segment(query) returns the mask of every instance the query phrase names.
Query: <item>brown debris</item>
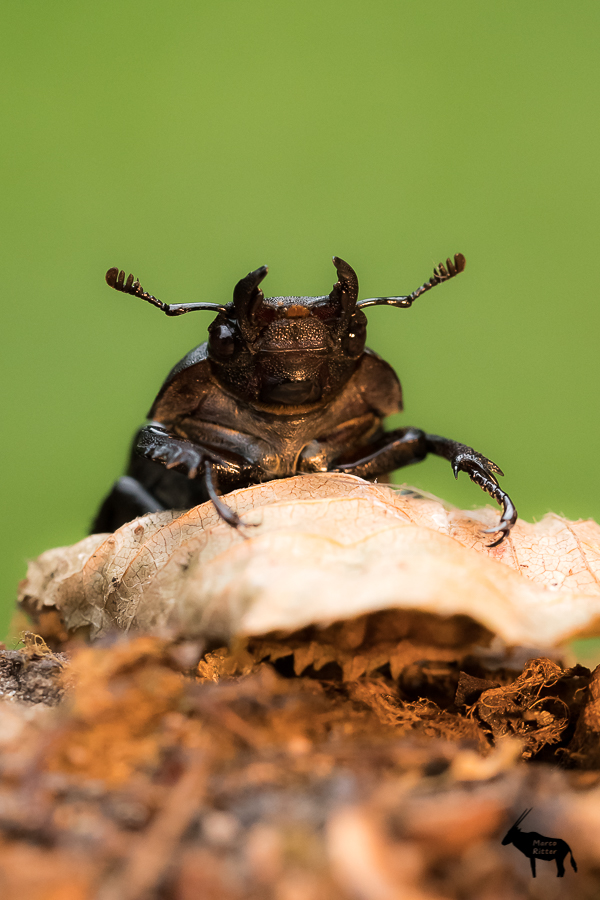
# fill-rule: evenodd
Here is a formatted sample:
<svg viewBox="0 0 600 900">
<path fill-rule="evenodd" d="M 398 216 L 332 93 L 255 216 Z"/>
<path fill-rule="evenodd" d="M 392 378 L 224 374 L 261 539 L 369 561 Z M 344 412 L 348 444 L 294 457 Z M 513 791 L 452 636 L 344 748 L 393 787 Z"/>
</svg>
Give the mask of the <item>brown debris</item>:
<svg viewBox="0 0 600 900">
<path fill-rule="evenodd" d="M 464 672 L 460 672 L 455 698 L 455 702 L 458 707 L 473 705 L 482 693 L 493 688 L 499 687 L 498 683 L 471 675 Z"/>
<path fill-rule="evenodd" d="M 524 670 L 515 681 L 502 687 L 490 687 L 482 692 L 472 708 L 474 714 L 494 741 L 509 734 L 519 736 L 524 741 L 523 758 L 528 759 L 539 753 L 547 745 L 559 743 L 566 729 L 577 721 L 584 697 L 583 693 L 589 681 L 589 670 L 580 666 L 564 671 L 556 664 L 547 659 L 537 659 L 528 661 Z"/>
<path fill-rule="evenodd" d="M 69 717 L 52 743 L 47 762 L 49 769 L 71 774 L 79 774 L 117 784 L 126 781 L 138 767 L 155 763 L 159 755 L 161 737 L 156 726 L 168 711 L 176 707 L 183 692 L 182 677 L 165 664 L 161 643 L 141 636 L 134 642 L 119 642 L 103 653 L 97 654 L 90 648 L 80 649 L 74 656 L 70 670 L 77 687 L 70 699 Z"/>
<path fill-rule="evenodd" d="M 533 526 L 520 521 L 502 546 L 490 550 L 480 532 L 498 519 L 489 509 L 467 514 L 410 490 L 396 491 L 347 476 L 315 475 L 255 486 L 227 497 L 240 515 L 261 524 L 244 535 L 219 521 L 212 505 L 143 517 L 112 534 L 91 536 L 74 547 L 49 551 L 32 564 L 21 592 L 22 608 L 32 614 L 37 634 L 24 633 L 22 648 L 0 651 L 0 892 L 2 900 L 402 900 L 528 900 L 532 895 L 528 860 L 501 839 L 524 810 L 532 807 L 526 828 L 569 842 L 579 870 L 569 870 L 560 886 L 563 900 L 600 894 L 600 669 L 566 668 L 551 649 L 570 635 L 594 632 L 600 620 L 600 530 L 596 524 L 549 517 Z M 546 860 L 538 866 L 540 897 L 555 873 Z"/>
<path fill-rule="evenodd" d="M 42 637 L 24 631 L 23 639 L 24 647 L 19 650 L 0 650 L 0 698 L 16 700 L 30 704 L 43 704 L 54 706 L 60 701 L 64 693 L 64 687 L 59 677 L 66 662 L 65 655 L 51 652 Z"/>
<path fill-rule="evenodd" d="M 44 716 L 31 716 L 37 705 L 0 700 L 0 895 L 8 900 L 188 900 L 199 897 L 232 900 L 492 900 L 529 898 L 528 863 L 514 847 L 502 847 L 500 838 L 525 807 L 534 806 L 531 827 L 569 841 L 580 871 L 567 873 L 562 887 L 565 900 L 595 895 L 600 887 L 600 842 L 578 840 L 579 821 L 589 823 L 594 803 L 600 806 L 600 774 L 597 770 L 597 676 L 580 667 L 565 669 L 547 658 L 531 659 L 518 676 L 503 666 L 486 669 L 480 660 L 466 660 L 467 672 L 440 660 L 421 660 L 408 679 L 392 675 L 388 665 L 348 681 L 339 663 L 314 667 L 320 652 L 296 675 L 292 655 L 277 656 L 274 638 L 268 660 L 261 645 L 206 652 L 192 676 L 184 674 L 197 649 L 146 636 L 73 650 L 50 677 L 67 696 Z M 54 655 L 30 637 L 21 655 L 37 662 Z M 341 641 L 358 641 L 361 625 Z"/>
<path fill-rule="evenodd" d="M 160 885 L 163 876 L 167 870 L 186 829 L 196 814 L 202 798 L 207 771 L 205 760 L 201 756 L 191 759 L 149 827 L 142 833 L 132 846 L 127 860 L 122 870 L 114 880 L 109 879 L 103 893 L 103 900 L 135 900 L 145 897 Z"/>
<path fill-rule="evenodd" d="M 600 666 L 598 666 L 591 675 L 586 687 L 582 688 L 580 698 L 583 705 L 583 709 L 577 723 L 573 740 L 568 749 L 568 753 L 572 761 L 579 766 L 592 769 L 600 769 Z"/>
</svg>

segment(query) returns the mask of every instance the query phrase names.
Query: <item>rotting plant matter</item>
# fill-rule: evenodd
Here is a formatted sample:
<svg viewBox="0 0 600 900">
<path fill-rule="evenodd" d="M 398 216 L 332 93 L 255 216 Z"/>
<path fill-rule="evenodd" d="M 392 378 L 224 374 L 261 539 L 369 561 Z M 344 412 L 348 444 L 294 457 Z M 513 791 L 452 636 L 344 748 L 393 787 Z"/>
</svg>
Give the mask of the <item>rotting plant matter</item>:
<svg viewBox="0 0 600 900">
<path fill-rule="evenodd" d="M 568 839 L 579 864 L 577 879 L 566 877 L 561 897 L 593 896 L 597 891 L 600 849 L 589 831 L 600 792 L 595 756 L 584 752 L 577 731 L 585 720 L 589 736 L 600 731 L 594 696 L 597 674 L 581 667 L 566 669 L 547 659 L 529 660 L 521 674 L 503 664 L 470 660 L 460 672 L 449 664 L 414 664 L 395 679 L 385 665 L 372 674 L 346 680 L 339 666 L 329 665 L 316 671 L 311 663 L 295 676 L 291 656 L 261 662 L 265 647 L 211 651 L 195 664 L 200 648 L 197 644 L 140 636 L 93 647 L 71 648 L 53 678 L 70 683 L 67 699 L 57 707 L 14 701 L 0 701 L 0 883 L 3 900 L 51 897 L 183 900 L 194 897 L 318 900 L 395 897 L 417 900 L 471 900 L 530 897 L 520 856 L 502 848 L 500 840 L 524 803 L 534 807 L 546 830 Z M 39 642 L 25 650 L 33 667 L 54 654 Z M 480 716 L 492 696 L 495 719 Z M 534 769 L 519 758 L 542 760 Z"/>
<path fill-rule="evenodd" d="M 480 535 L 494 511 L 462 512 L 408 488 L 395 489 L 343 474 L 315 474 L 248 487 L 227 497 L 235 513 L 256 524 L 245 537 L 225 523 L 210 503 L 182 513 L 158 512 L 71 547 L 49 551 L 31 565 L 20 598 L 41 637 L 28 637 L 24 649 L 0 652 L 0 672 L 7 676 L 0 711 L 0 880 L 3 900 L 63 895 L 82 900 L 188 900 L 203 896 L 229 900 L 497 900 L 530 898 L 528 860 L 500 842 L 525 805 L 534 809 L 536 831 L 565 839 L 577 860 L 578 872 L 567 871 L 560 895 L 569 900 L 599 893 L 600 849 L 595 825 L 600 798 L 598 672 L 563 662 L 559 645 L 574 634 L 598 633 L 600 527 L 551 516 L 534 525 L 519 521 L 502 545 L 490 549 Z M 41 673 L 50 680 L 47 695 L 30 694 Z"/>
</svg>

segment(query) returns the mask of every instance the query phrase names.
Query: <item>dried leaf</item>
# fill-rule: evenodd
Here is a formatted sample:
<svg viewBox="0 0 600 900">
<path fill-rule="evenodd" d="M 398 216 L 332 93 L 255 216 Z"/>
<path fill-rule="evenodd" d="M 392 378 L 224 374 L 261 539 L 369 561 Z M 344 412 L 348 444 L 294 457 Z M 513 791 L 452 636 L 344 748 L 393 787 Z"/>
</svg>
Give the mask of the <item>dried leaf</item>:
<svg viewBox="0 0 600 900">
<path fill-rule="evenodd" d="M 396 647 L 418 619 L 420 629 L 429 615 L 437 622 L 427 644 L 465 647 L 489 642 L 494 634 L 510 645 L 553 646 L 571 638 L 600 632 L 600 527 L 592 521 L 571 522 L 551 514 L 535 525 L 519 521 L 505 542 L 493 550 L 480 529 L 497 523 L 498 512 L 489 508 L 465 513 L 414 491 L 372 484 L 349 475 L 305 475 L 255 486 L 227 495 L 228 505 L 255 527 L 235 530 L 221 520 L 210 502 L 180 514 L 169 512 L 146 516 L 124 526 L 112 535 L 90 537 L 71 548 L 49 551 L 32 564 L 21 591 L 21 602 L 34 614 L 53 606 L 59 609 L 69 631 L 86 625 L 94 637 L 114 628 L 152 630 L 205 638 L 219 643 L 277 632 L 290 634 L 310 626 L 324 627 L 343 620 L 355 620 L 385 610 L 397 610 L 393 640 Z M 307 646 L 294 648 L 297 671 L 309 664 L 319 667 L 334 659 L 358 677 L 374 663 L 356 651 L 362 642 L 359 634 L 344 660 Z M 395 672 L 407 663 L 395 660 Z"/>
</svg>

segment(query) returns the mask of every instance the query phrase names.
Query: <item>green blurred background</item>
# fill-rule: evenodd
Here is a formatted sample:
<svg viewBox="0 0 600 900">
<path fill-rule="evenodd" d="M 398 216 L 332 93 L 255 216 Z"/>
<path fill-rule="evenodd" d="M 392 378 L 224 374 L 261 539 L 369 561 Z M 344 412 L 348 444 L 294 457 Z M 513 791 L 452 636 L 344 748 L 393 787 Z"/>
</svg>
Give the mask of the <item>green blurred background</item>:
<svg viewBox="0 0 600 900">
<path fill-rule="evenodd" d="M 467 256 L 466 274 L 424 297 L 411 310 L 369 310 L 369 344 L 397 367 L 405 390 L 404 422 L 469 443 L 498 462 L 507 474 L 503 483 L 525 519 L 539 518 L 550 509 L 571 517 L 600 517 L 597 398 L 600 380 L 598 287 L 594 272 L 598 233 L 598 2 L 542 4 L 380 0 L 149 2 L 133 0 L 31 4 L 5 0 L 1 41 L 3 198 L 2 239 L 4 405 L 1 624 L 5 629 L 28 557 L 83 537 L 98 503 L 124 467 L 130 441 L 170 367 L 205 336 L 209 313 L 169 319 L 148 305 L 108 290 L 105 269 L 116 264 L 140 277 L 145 288 L 166 301 L 229 301 L 235 281 L 259 265 L 269 264 L 267 294 L 326 294 L 335 280 L 331 256 L 338 253 L 358 271 L 362 297 L 410 292 L 428 277 L 434 264 L 459 250 Z M 398 477 L 468 508 L 488 499 L 463 475 L 455 484 L 448 463 L 433 458 Z"/>
</svg>

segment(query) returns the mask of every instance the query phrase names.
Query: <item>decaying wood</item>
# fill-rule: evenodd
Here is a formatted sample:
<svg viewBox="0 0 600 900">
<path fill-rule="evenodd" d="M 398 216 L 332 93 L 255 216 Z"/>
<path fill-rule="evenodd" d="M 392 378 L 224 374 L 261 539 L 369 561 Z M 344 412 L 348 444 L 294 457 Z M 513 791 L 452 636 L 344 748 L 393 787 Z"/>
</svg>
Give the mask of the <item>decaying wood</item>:
<svg viewBox="0 0 600 900">
<path fill-rule="evenodd" d="M 600 732 L 596 694 L 597 674 L 581 667 L 566 670 L 546 658 L 531 660 L 518 675 L 501 667 L 483 673 L 474 661 L 471 670 L 449 679 L 447 669 L 430 670 L 417 697 L 387 670 L 346 681 L 340 669 L 294 676 L 283 658 L 276 665 L 256 659 L 250 651 L 212 651 L 191 671 L 179 672 L 176 644 L 145 636 L 73 651 L 53 677 L 59 685 L 69 684 L 66 701 L 36 716 L 32 704 L 0 699 L 0 885 L 3 900 L 63 897 L 81 900 L 186 900 L 203 897 L 225 900 L 397 900 L 494 900 L 530 898 L 530 872 L 525 858 L 500 840 L 523 808 L 533 806 L 538 830 L 567 840 L 577 861 L 578 875 L 568 872 L 560 891 L 565 900 L 596 895 L 600 889 L 600 843 L 594 828 L 600 803 L 600 781 L 595 744 L 582 736 Z M 537 871 L 542 888 L 554 873 Z"/>
<path fill-rule="evenodd" d="M 238 531 L 221 522 L 210 503 L 184 513 L 159 513 L 136 520 L 111 535 L 94 535 L 72 547 L 49 551 L 31 564 L 20 598 L 42 637 L 27 634 L 22 649 L 0 651 L 0 895 L 3 900 L 199 900 L 524 900 L 532 896 L 528 861 L 501 838 L 525 808 L 532 807 L 531 828 L 568 841 L 578 865 L 561 882 L 561 898 L 575 900 L 600 893 L 600 672 L 564 664 L 557 648 L 573 635 L 596 634 L 600 620 L 600 527 L 550 516 L 533 525 L 519 521 L 504 543 L 491 550 L 481 529 L 496 523 L 496 510 L 460 511 L 409 489 L 399 490 L 341 475 L 311 475 L 257 486 L 228 495 L 228 503 L 248 524 Z M 543 862 L 536 883 L 543 888 L 554 875 Z"/>
</svg>

